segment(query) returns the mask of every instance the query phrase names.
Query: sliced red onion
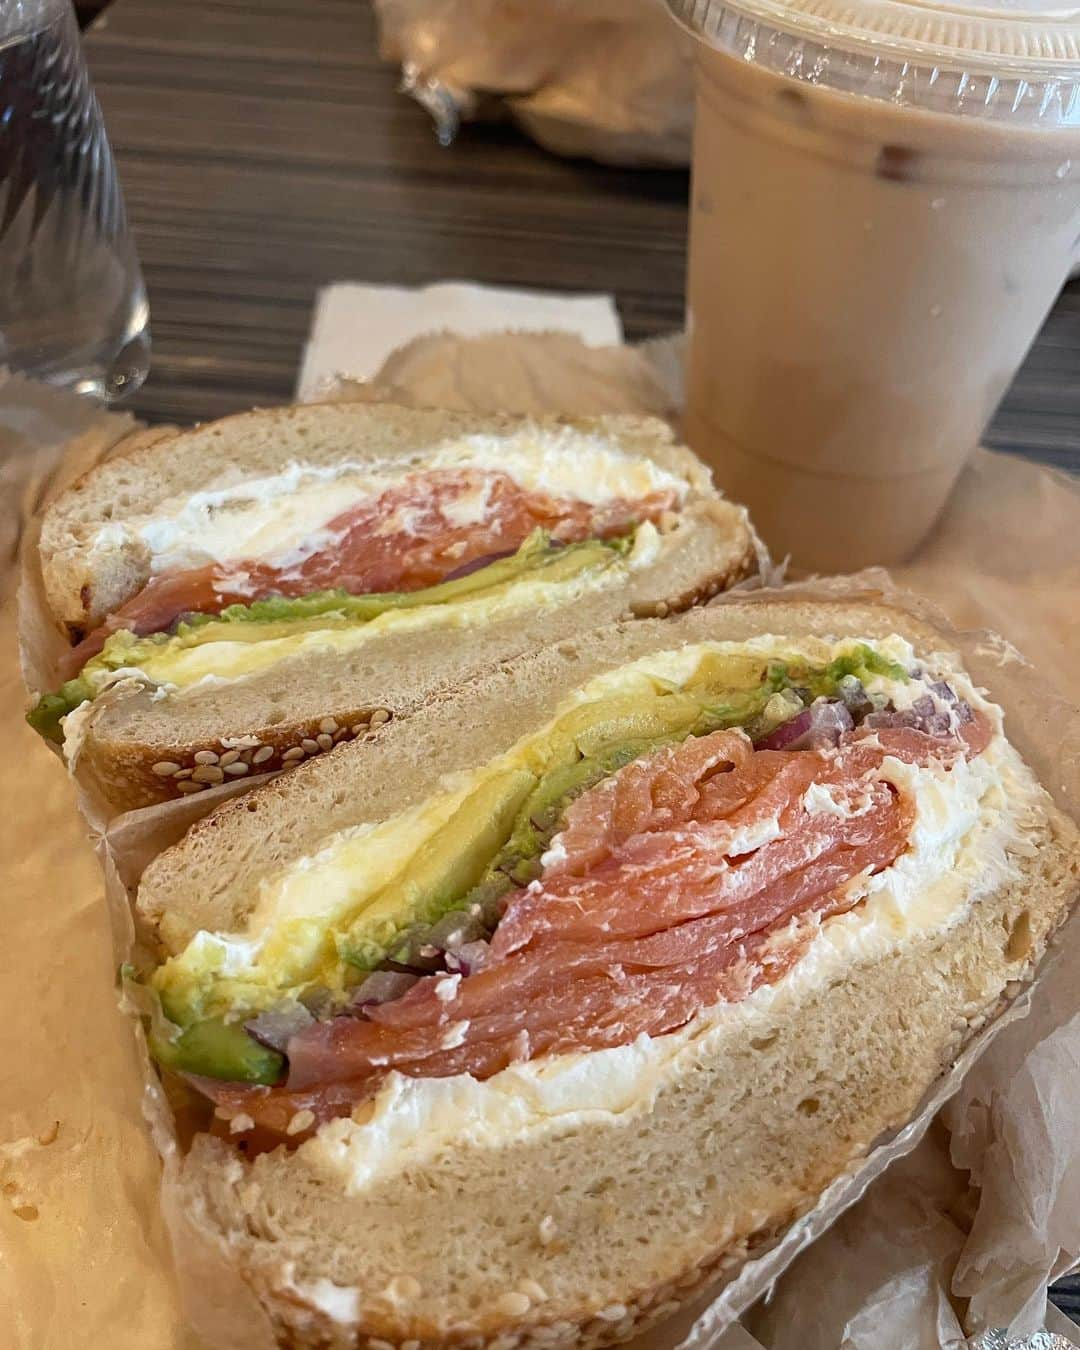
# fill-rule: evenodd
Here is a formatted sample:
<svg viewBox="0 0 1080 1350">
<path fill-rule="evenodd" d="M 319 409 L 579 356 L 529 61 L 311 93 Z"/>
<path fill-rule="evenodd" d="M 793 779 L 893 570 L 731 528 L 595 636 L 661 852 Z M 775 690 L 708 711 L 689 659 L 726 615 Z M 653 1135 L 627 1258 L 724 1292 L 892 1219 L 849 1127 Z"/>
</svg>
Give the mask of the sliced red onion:
<svg viewBox="0 0 1080 1350">
<path fill-rule="evenodd" d="M 462 578 L 482 569 L 492 563 L 513 555 L 517 550 L 511 549 L 499 552 L 481 556 L 463 564 L 446 575 L 443 580 L 447 582 Z"/>
<path fill-rule="evenodd" d="M 950 685 L 943 681 L 931 684 L 930 689 L 938 701 L 947 705 L 948 709 L 948 715 L 938 711 L 938 716 L 951 715 L 951 726 L 959 727 L 973 720 L 975 715 L 974 710 L 971 705 L 957 695 Z"/>
<path fill-rule="evenodd" d="M 467 976 L 475 973 L 486 965 L 490 957 L 490 945 L 486 940 L 478 939 L 467 943 L 454 950 L 446 952 L 446 966 L 448 970 Z"/>
<path fill-rule="evenodd" d="M 879 729 L 914 727 L 917 720 L 912 710 L 898 710 L 890 705 L 885 708 L 868 715 L 863 724 L 866 728 Z"/>
<path fill-rule="evenodd" d="M 793 717 L 757 743 L 758 749 L 785 750 L 793 751 L 818 748 L 838 744 L 841 733 L 853 729 L 854 721 L 851 714 L 843 703 L 822 698 L 815 701 L 810 707 Z"/>
<path fill-rule="evenodd" d="M 843 733 L 852 729 L 854 725 L 853 715 L 842 702 L 820 699 L 814 702 L 809 710 L 812 718 L 808 736 L 810 744 L 815 747 L 822 745 L 836 745 Z"/>
<path fill-rule="evenodd" d="M 874 710 L 874 705 L 861 681 L 855 675 L 848 675 L 841 678 L 838 684 L 837 689 L 840 697 L 848 711 L 856 722 Z"/>
<path fill-rule="evenodd" d="M 465 910 L 452 910 L 432 924 L 418 926 L 409 932 L 391 954 L 392 964 L 396 967 L 428 973 L 444 968 L 446 954 L 488 935 L 481 916 Z"/>
<path fill-rule="evenodd" d="M 298 1003 L 285 1008 L 264 1012 L 244 1024 L 246 1031 L 263 1046 L 285 1054 L 290 1039 L 308 1026 L 315 1020 L 305 1006 Z"/>
<path fill-rule="evenodd" d="M 442 950 L 454 950 L 482 936 L 484 932 L 483 926 L 478 917 L 465 910 L 456 910 L 448 913 L 429 928 L 425 941 L 432 946 Z"/>
<path fill-rule="evenodd" d="M 950 707 L 946 710 L 941 709 L 930 694 L 920 696 L 908 709 L 900 710 L 890 707 L 872 714 L 865 719 L 864 725 L 872 729 L 911 728 L 934 736 L 947 736 L 954 733 L 957 728 L 974 719 L 974 712 L 966 702 L 957 699 L 950 689 L 952 695 Z"/>
<path fill-rule="evenodd" d="M 311 1014 L 314 1019 L 320 1020 L 329 1015 L 333 1008 L 335 1001 L 334 995 L 330 989 L 324 986 L 313 986 L 302 993 L 299 997 L 299 1001 Z"/>
<path fill-rule="evenodd" d="M 381 970 L 370 973 L 356 989 L 349 1001 L 347 1007 L 349 1011 L 357 1011 L 367 1007 L 392 1001 L 402 996 L 420 978 L 417 974 L 388 970 Z"/>
<path fill-rule="evenodd" d="M 780 726 L 756 743 L 756 748 L 774 750 L 792 748 L 792 743 L 797 741 L 807 734 L 812 722 L 812 714 L 810 708 L 804 710 Z"/>
</svg>

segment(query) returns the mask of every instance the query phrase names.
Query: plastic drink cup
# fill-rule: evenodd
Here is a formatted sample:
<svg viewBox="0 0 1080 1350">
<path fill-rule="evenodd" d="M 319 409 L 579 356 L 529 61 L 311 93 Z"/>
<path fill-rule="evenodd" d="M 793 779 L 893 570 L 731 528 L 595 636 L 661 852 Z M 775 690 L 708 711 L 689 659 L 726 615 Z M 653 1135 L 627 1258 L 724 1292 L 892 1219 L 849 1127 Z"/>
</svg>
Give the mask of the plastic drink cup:
<svg viewBox="0 0 1080 1350">
<path fill-rule="evenodd" d="M 668 0 L 670 10 L 696 37 L 697 95 L 688 289 L 689 338 L 686 439 L 713 467 L 721 488 L 747 504 L 771 549 L 804 567 L 837 570 L 904 559 L 928 533 L 1075 261 L 1080 230 L 1080 14 L 1044 0 L 941 4 L 902 0 Z"/>
</svg>

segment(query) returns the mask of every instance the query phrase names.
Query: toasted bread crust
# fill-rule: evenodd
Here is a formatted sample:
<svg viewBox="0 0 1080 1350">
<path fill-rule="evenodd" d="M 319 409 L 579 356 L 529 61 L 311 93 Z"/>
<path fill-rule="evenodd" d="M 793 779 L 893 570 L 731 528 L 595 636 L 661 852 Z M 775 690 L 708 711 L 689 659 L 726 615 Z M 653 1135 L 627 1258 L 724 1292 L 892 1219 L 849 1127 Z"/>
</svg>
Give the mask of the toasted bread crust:
<svg viewBox="0 0 1080 1350">
<path fill-rule="evenodd" d="M 131 810 L 210 790 L 223 784 L 287 771 L 350 740 L 370 740 L 380 726 L 392 720 L 394 709 L 378 704 L 337 710 L 337 715 L 266 727 L 239 736 L 208 738 L 196 744 L 161 741 L 154 744 L 102 744 L 91 732 L 78 759 L 79 774 L 119 810 Z"/>
</svg>

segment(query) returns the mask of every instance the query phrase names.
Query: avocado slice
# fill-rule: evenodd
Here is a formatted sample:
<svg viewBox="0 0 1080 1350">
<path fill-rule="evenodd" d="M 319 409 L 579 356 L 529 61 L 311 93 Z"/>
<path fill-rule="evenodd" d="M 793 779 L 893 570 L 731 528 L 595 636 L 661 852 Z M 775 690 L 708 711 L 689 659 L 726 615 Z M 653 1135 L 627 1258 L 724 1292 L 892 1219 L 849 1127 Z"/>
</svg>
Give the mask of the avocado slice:
<svg viewBox="0 0 1080 1350">
<path fill-rule="evenodd" d="M 544 531 L 535 530 L 512 556 L 497 560 L 467 575 L 415 591 L 352 595 L 342 590 L 321 591 L 297 598 L 271 597 L 245 605 L 230 605 L 218 615 L 192 615 L 178 625 L 175 634 L 159 633 L 139 638 L 125 629 L 110 636 L 101 652 L 87 663 L 79 677 L 64 684 L 57 692 L 44 695 L 26 717 L 30 725 L 49 740 L 63 743 L 62 718 L 96 694 L 99 679 L 124 667 L 138 667 L 151 657 L 160 658 L 170 650 L 181 650 L 217 641 L 256 642 L 326 628 L 366 623 L 386 612 L 441 605 L 472 599 L 530 577 L 551 583 L 564 583 L 587 571 L 607 567 L 632 546 L 633 534 L 607 540 L 593 539 L 565 546 L 554 543 Z"/>
<path fill-rule="evenodd" d="M 901 681 L 910 678 L 905 668 L 865 644 L 857 644 L 825 666 L 815 666 L 799 659 L 770 659 L 763 666 L 762 658 L 749 655 L 706 653 L 695 672 L 683 687 L 687 691 L 706 695 L 721 694 L 729 701 L 736 692 L 748 693 L 765 689 L 769 695 L 793 687 L 808 690 L 812 698 L 835 695 L 840 681 L 849 675 L 864 680 L 876 674 Z"/>
<path fill-rule="evenodd" d="M 482 879 L 492 858 L 508 838 L 519 808 L 537 783 L 535 775 L 524 769 L 510 769 L 492 776 L 477 789 L 420 849 L 400 876 L 369 901 L 345 932 L 337 938 L 339 953 L 345 961 L 361 970 L 371 970 L 385 958 L 402 932 L 415 925 L 431 923 L 459 904 Z"/>
<path fill-rule="evenodd" d="M 46 739 L 61 745 L 64 739 L 62 719 L 84 703 L 94 697 L 94 692 L 89 682 L 79 677 L 64 683 L 56 693 L 43 695 L 27 715 L 27 723 Z"/>
<path fill-rule="evenodd" d="M 538 861 L 572 800 L 625 765 L 665 745 L 677 743 L 689 736 L 739 724 L 743 717 L 757 713 L 770 695 L 761 685 L 724 703 L 709 704 L 701 694 L 655 688 L 651 694 L 622 695 L 581 705 L 563 717 L 554 728 L 540 782 L 525 801 L 516 819 L 507 842 L 486 874 L 490 883 L 500 872 L 519 885 L 525 885 L 539 873 Z"/>
<path fill-rule="evenodd" d="M 265 1047 L 248 1034 L 239 1022 L 228 1023 L 220 1017 L 195 1022 L 172 1041 L 152 1032 L 149 1037 L 149 1046 L 154 1059 L 163 1067 L 178 1072 L 187 1072 L 220 1079 L 271 1085 L 281 1077 L 285 1061 L 282 1055 Z"/>
<path fill-rule="evenodd" d="M 628 740 L 608 746 L 603 754 L 584 757 L 571 764 L 562 763 L 545 776 L 526 800 L 516 819 L 509 840 L 492 865 L 492 881 L 501 875 L 517 885 L 526 885 L 540 873 L 539 860 L 562 821 L 568 808 L 575 799 L 625 765 L 665 745 L 677 742 L 682 737 L 674 733 L 645 739 Z"/>
<path fill-rule="evenodd" d="M 532 880 L 539 873 L 539 860 L 575 798 L 628 763 L 689 736 L 741 725 L 753 736 L 788 718 L 819 693 L 833 694 L 842 679 L 879 673 L 906 679 L 902 668 L 864 647 L 853 649 L 828 665 L 815 667 L 803 662 L 709 655 L 683 689 L 658 680 L 645 680 L 639 689 L 575 706 L 520 756 L 521 767 L 498 769 L 482 782 L 411 858 L 403 859 L 400 873 L 349 920 L 346 929 L 329 934 L 342 964 L 337 970 L 344 988 L 386 960 L 406 959 L 411 941 L 450 912 L 465 911 L 489 930 L 495 927 L 507 892 Z M 273 1082 L 282 1069 L 281 1058 L 252 1040 L 238 1023 L 212 1016 L 222 1008 L 257 1007 L 260 1000 L 212 976 L 212 987 L 226 999 L 189 1000 L 183 1010 L 165 1006 L 165 1013 L 186 1026 L 176 1040 L 154 1039 L 154 1055 L 166 1066 L 240 1081 Z"/>
<path fill-rule="evenodd" d="M 678 692 L 662 692 L 649 699 L 639 693 L 623 695 L 580 705 L 560 719 L 555 729 L 558 740 L 571 740 L 583 757 L 595 757 L 629 740 L 646 740 L 689 732 L 702 710 L 703 700 L 694 694 Z"/>
<path fill-rule="evenodd" d="M 563 582 L 595 567 L 606 566 L 627 550 L 629 536 L 613 540 L 592 539 L 565 546 L 555 544 L 543 530 L 534 531 L 513 555 L 492 562 L 464 576 L 414 591 L 352 595 L 342 590 L 320 591 L 298 598 L 271 597 L 245 605 L 228 606 L 218 615 L 193 615 L 179 625 L 176 636 L 189 646 L 220 640 L 255 641 L 326 625 L 323 621 L 366 623 L 386 612 L 455 603 L 533 576 L 546 582 Z M 238 630 L 237 624 L 252 626 Z"/>
<path fill-rule="evenodd" d="M 563 716 L 555 726 L 546 744 L 530 756 L 530 763 L 539 777 L 546 778 L 562 769 L 570 769 L 582 759 L 599 759 L 628 743 L 661 743 L 671 739 L 681 739 L 692 731 L 702 715 L 703 703 L 700 698 L 680 693 L 654 690 L 600 699 L 580 705 Z"/>
<path fill-rule="evenodd" d="M 835 695 L 840 681 L 849 675 L 864 681 L 873 674 L 905 682 L 910 678 L 907 670 L 900 664 L 889 659 L 865 644 L 860 644 L 851 651 L 837 658 L 820 670 L 811 672 L 809 686 L 814 697 Z M 791 684 L 802 683 L 797 677 L 799 672 L 795 671 Z"/>
<path fill-rule="evenodd" d="M 703 656 L 695 670 L 683 686 L 685 691 L 704 697 L 720 693 L 728 697 L 736 691 L 749 692 L 755 691 L 764 683 L 775 685 L 780 676 L 779 663 L 771 662 L 759 655 L 708 651 Z"/>
</svg>

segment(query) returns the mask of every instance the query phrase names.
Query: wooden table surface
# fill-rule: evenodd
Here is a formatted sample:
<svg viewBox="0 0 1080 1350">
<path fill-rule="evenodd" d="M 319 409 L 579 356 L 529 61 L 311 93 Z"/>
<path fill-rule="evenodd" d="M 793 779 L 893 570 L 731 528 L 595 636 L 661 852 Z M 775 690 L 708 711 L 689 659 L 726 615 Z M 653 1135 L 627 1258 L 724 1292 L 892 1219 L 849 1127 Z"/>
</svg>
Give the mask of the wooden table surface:
<svg viewBox="0 0 1080 1350">
<path fill-rule="evenodd" d="M 378 60 L 370 8 L 359 0 L 117 0 L 86 38 L 90 63 L 114 147 L 148 285 L 154 346 L 153 372 L 131 406 L 145 419 L 193 421 L 291 397 L 317 288 L 339 280 L 421 284 L 446 279 L 615 293 L 629 340 L 674 330 L 682 321 L 688 184 L 685 172 L 631 172 L 556 159 L 507 128 L 470 128 L 449 151 L 437 146 L 425 113 L 396 92 L 396 74 Z M 1065 289 L 993 423 L 988 443 L 1080 471 L 1080 282 Z M 1055 1297 L 1080 1313 L 1080 1282 Z"/>
<path fill-rule="evenodd" d="M 149 419 L 202 419 L 291 396 L 316 289 L 339 279 L 417 284 L 452 278 L 614 293 L 630 340 L 673 330 L 682 322 L 688 185 L 686 173 L 625 171 L 556 159 L 507 128 L 469 128 L 449 151 L 436 144 L 425 112 L 396 91 L 396 73 L 378 60 L 370 7 L 362 0 L 116 0 L 87 38 L 90 62 L 114 145 L 150 293 L 154 350 L 153 372 L 132 406 Z M 1065 290 L 997 415 L 988 442 L 1080 471 L 1080 282 Z"/>
</svg>

